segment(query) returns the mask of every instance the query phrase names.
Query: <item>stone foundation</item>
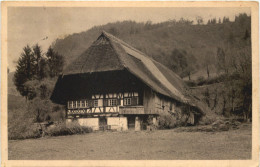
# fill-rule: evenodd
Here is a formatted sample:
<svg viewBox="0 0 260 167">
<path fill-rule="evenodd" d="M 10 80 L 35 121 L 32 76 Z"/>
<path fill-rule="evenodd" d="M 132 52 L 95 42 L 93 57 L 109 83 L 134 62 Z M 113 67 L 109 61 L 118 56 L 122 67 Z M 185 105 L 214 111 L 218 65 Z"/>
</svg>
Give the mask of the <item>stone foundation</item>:
<svg viewBox="0 0 260 167">
<path fill-rule="evenodd" d="M 124 131 L 128 130 L 128 126 L 131 126 L 136 131 L 144 130 L 146 129 L 147 119 L 146 121 L 147 118 L 143 116 L 136 115 L 131 117 L 131 123 L 129 120 L 129 125 L 128 124 L 128 119 L 130 119 L 130 117 L 123 116 L 115 117 L 102 117 L 86 118 L 82 118 L 66 119 L 66 123 L 68 123 L 72 121 L 77 121 L 81 126 L 85 126 L 90 127 L 94 130 L 111 130 Z M 152 121 L 153 125 L 158 125 L 158 121 L 156 116 L 153 116 Z"/>
<path fill-rule="evenodd" d="M 119 131 L 123 131 L 128 130 L 127 118 L 125 117 L 106 117 L 107 127 L 110 127 L 110 129 Z M 77 121 L 81 126 L 85 126 L 90 127 L 94 130 L 99 130 L 100 128 L 100 118 L 78 118 L 76 119 L 66 119 L 66 123 L 72 122 L 73 121 Z"/>
<path fill-rule="evenodd" d="M 126 117 L 108 117 L 107 120 L 107 125 L 112 127 L 111 128 L 111 129 L 115 129 L 119 131 L 121 131 L 128 130 L 127 119 Z"/>
<path fill-rule="evenodd" d="M 141 122 L 140 117 L 136 116 L 135 121 L 135 131 L 140 131 L 141 129 Z"/>
<path fill-rule="evenodd" d="M 77 121 L 81 126 L 84 126 L 92 128 L 94 130 L 99 130 L 99 119 L 97 118 L 77 118 L 79 119 L 74 119 L 73 121 Z M 66 119 L 66 123 L 72 122 L 72 120 L 73 119 Z"/>
</svg>

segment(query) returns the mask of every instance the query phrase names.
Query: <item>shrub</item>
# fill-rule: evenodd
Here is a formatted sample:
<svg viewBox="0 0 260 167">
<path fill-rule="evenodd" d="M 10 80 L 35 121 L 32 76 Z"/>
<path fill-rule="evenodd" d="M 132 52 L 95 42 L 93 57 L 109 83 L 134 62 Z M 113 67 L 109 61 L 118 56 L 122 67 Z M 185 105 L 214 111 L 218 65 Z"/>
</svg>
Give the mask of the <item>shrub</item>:
<svg viewBox="0 0 260 167">
<path fill-rule="evenodd" d="M 49 113 L 50 119 L 50 121 L 56 122 L 57 121 L 64 121 L 65 119 L 65 111 L 63 110 L 59 110 L 61 111 L 53 112 Z"/>
<path fill-rule="evenodd" d="M 201 76 L 197 78 L 197 85 L 200 86 L 205 84 L 206 82 L 205 78 L 202 76 Z"/>
<path fill-rule="evenodd" d="M 187 86 L 192 87 L 196 87 L 197 85 L 196 81 L 191 81 L 193 80 L 189 81 L 183 81 L 185 82 Z"/>
<path fill-rule="evenodd" d="M 28 109 L 32 112 L 35 119 L 34 121 L 36 122 L 53 121 L 60 121 L 65 119 L 65 110 L 64 106 L 58 105 L 51 102 L 51 100 L 47 99 L 42 99 L 38 97 L 37 97 L 28 102 Z"/>
<path fill-rule="evenodd" d="M 37 138 L 39 138 L 41 135 L 39 129 L 33 124 L 31 120 L 17 119 L 15 124 L 9 124 L 8 127 L 8 139 L 14 140 L 19 139 Z"/>
<path fill-rule="evenodd" d="M 34 118 L 33 117 L 33 113 L 30 109 L 29 111 L 26 103 L 24 104 L 18 108 L 9 109 L 8 112 L 8 139 L 14 140 L 16 139 L 20 139 L 35 138 L 40 137 L 40 133 L 37 127 L 33 122 Z"/>
<path fill-rule="evenodd" d="M 60 123 L 51 127 L 46 130 L 46 134 L 50 136 L 59 136 L 66 135 L 81 134 L 88 133 L 92 132 L 92 129 L 90 127 L 80 126 L 77 122 L 73 122 L 67 123 L 61 122 L 63 123 Z"/>
<path fill-rule="evenodd" d="M 215 117 L 213 118 L 206 116 L 204 116 L 200 119 L 199 124 L 200 125 L 209 125 L 213 123 L 216 119 Z"/>
<path fill-rule="evenodd" d="M 163 113 L 159 115 L 159 128 L 162 129 L 169 129 L 173 128 L 177 126 L 177 121 L 175 117 L 169 113 Z"/>
</svg>

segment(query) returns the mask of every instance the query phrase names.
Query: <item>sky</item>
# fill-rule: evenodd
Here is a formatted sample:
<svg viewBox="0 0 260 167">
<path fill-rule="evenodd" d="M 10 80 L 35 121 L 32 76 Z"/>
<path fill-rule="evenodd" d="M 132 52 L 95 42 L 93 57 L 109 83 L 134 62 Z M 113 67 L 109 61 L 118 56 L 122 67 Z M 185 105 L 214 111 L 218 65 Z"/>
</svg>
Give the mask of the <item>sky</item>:
<svg viewBox="0 0 260 167">
<path fill-rule="evenodd" d="M 205 23 L 208 19 L 215 18 L 223 18 L 224 16 L 229 17 L 231 21 L 240 13 L 246 13 L 250 16 L 250 8 L 232 8 L 228 7 L 222 8 L 214 8 L 210 7 L 200 8 L 182 8 L 178 7 L 172 8 L 108 8 L 75 7 L 8 7 L 7 25 L 8 33 L 7 31 L 8 51 L 8 67 L 11 71 L 15 71 L 16 64 L 24 46 L 29 45 L 31 46 L 38 43 L 42 46 L 44 53 L 52 42 L 57 38 L 63 38 L 67 35 L 80 32 L 85 31 L 94 26 L 103 25 L 112 22 L 128 20 L 132 20 L 138 22 L 145 22 L 149 20 L 155 23 L 161 22 L 173 19 L 179 20 L 181 18 L 189 19 L 195 21 L 198 16 L 202 17 Z"/>
</svg>

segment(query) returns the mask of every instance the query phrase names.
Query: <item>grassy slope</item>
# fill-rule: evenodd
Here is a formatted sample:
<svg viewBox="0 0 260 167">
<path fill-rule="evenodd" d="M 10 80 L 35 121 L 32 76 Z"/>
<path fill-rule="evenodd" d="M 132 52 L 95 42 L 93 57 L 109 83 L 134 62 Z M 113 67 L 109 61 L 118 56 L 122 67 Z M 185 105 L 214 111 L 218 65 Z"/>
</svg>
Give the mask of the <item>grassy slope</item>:
<svg viewBox="0 0 260 167">
<path fill-rule="evenodd" d="M 139 132 L 130 131 L 126 132 L 100 132 L 83 135 L 64 136 L 47 138 L 9 141 L 9 150 L 8 155 L 10 160 L 93 160 L 105 160 L 103 159 L 112 160 L 147 160 L 151 159 L 158 160 L 184 160 L 188 159 L 199 160 L 208 160 L 245 159 L 251 159 L 251 124 L 244 124 L 241 129 L 215 133 L 195 132 L 177 132 L 174 130 L 160 130 L 152 132 L 147 132 L 143 131 Z"/>
</svg>

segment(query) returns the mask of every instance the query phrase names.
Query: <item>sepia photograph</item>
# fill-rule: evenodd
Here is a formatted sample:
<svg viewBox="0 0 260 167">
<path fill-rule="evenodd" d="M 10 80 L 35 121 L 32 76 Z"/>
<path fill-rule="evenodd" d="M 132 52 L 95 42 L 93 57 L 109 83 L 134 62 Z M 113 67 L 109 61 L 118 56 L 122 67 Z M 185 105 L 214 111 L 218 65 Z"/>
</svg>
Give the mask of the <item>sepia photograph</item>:
<svg viewBox="0 0 260 167">
<path fill-rule="evenodd" d="M 141 5 L 132 6 L 94 5 L 67 5 L 54 5 L 46 2 L 32 5 L 25 2 L 20 6 L 18 2 L 13 5 L 3 4 L 5 13 L 3 47 L 1 64 L 5 79 L 1 78 L 1 86 L 6 85 L 6 95 L 1 94 L 1 98 L 7 97 L 2 107 L 2 140 L 5 140 L 6 161 L 27 160 L 96 160 L 146 160 L 253 160 L 259 153 L 253 158 L 255 142 L 253 133 L 258 132 L 258 101 L 254 102 L 254 97 L 258 97 L 258 86 L 253 89 L 253 81 L 258 84 L 258 46 L 255 45 L 258 40 L 258 3 L 240 2 L 225 6 L 224 2 L 206 6 L 188 3 L 186 6 L 182 4 L 165 6 Z M 256 22 L 253 22 L 253 12 L 257 14 Z M 257 23 L 254 30 L 253 34 L 253 23 Z M 253 7 L 257 8 L 254 12 Z"/>
</svg>

